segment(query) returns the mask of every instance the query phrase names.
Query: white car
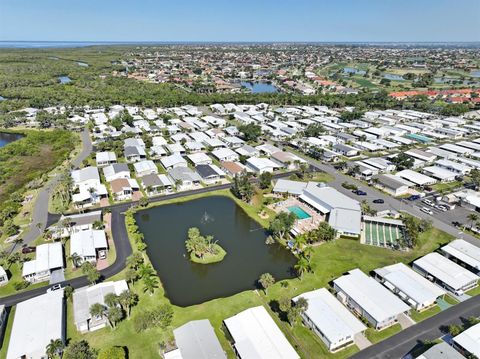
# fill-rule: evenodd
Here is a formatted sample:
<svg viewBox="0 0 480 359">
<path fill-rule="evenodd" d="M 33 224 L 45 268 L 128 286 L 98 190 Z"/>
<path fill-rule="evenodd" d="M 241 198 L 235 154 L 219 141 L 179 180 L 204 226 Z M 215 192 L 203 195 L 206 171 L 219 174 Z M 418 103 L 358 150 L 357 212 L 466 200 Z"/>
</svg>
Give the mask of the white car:
<svg viewBox="0 0 480 359">
<path fill-rule="evenodd" d="M 421 211 L 430 215 L 433 215 L 433 213 L 429 208 L 425 207 L 421 207 L 420 209 Z"/>
<path fill-rule="evenodd" d="M 60 284 L 56 284 L 54 285 L 48 289 L 47 288 L 47 293 L 52 292 L 57 290 L 62 289 L 62 285 Z"/>
</svg>

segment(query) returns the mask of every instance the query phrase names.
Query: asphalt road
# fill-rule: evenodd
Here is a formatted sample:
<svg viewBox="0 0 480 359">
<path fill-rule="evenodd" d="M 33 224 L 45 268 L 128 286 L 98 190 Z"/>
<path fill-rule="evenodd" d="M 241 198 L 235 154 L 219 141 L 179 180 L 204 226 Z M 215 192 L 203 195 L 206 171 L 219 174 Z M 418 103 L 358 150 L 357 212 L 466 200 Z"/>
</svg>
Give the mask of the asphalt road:
<svg viewBox="0 0 480 359">
<path fill-rule="evenodd" d="M 25 234 L 22 235 L 23 243 L 27 245 L 32 242 L 42 234 L 47 226 L 48 218 L 48 205 L 50 196 L 52 192 L 61 179 L 61 175 L 57 173 L 54 177 L 50 178 L 46 185 L 39 190 L 35 203 L 33 207 L 32 218 L 29 228 L 25 230 Z M 82 150 L 71 162 L 72 166 L 75 168 L 79 167 L 83 160 L 89 156 L 92 150 L 92 143 L 90 139 L 89 132 L 86 127 L 81 134 L 82 146 Z"/>
<path fill-rule="evenodd" d="M 111 209 L 112 221 L 111 225 L 112 235 L 116 251 L 116 259 L 114 263 L 100 272 L 101 276 L 101 280 L 105 280 L 119 273 L 125 268 L 126 258 L 133 253 L 128 237 L 125 225 L 125 219 L 124 212 L 129 208 L 137 204 L 137 202 L 115 204 L 101 209 Z M 159 197 L 150 198 L 149 202 L 156 203 L 193 195 L 211 192 L 223 189 L 227 189 L 231 187 L 231 183 L 201 188 L 193 190 L 175 193 Z M 6 297 L 0 299 L 0 305 L 11 306 L 23 301 L 37 296 L 46 292 L 48 286 L 43 287 L 19 293 Z M 60 283 L 63 286 L 69 285 L 75 288 L 80 288 L 89 285 L 87 278 L 83 276 L 73 279 L 64 281 Z M 288 172 L 274 175 L 273 179 L 289 176 L 295 172 Z"/>
<path fill-rule="evenodd" d="M 444 311 L 410 327 L 393 336 L 367 348 L 352 356 L 351 359 L 396 359 L 401 358 L 408 354 L 412 349 L 423 341 L 436 339 L 440 337 L 444 334 L 441 329 L 451 324 L 462 324 L 464 320 L 472 316 L 476 317 L 480 316 L 480 296 L 475 296 Z"/>
</svg>

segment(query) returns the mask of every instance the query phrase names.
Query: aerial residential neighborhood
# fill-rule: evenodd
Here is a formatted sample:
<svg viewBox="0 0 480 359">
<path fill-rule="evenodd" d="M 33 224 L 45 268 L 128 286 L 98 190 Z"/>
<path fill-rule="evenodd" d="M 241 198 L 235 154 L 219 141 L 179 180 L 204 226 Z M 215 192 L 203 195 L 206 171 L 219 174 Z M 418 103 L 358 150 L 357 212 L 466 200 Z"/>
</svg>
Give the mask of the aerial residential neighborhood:
<svg viewBox="0 0 480 359">
<path fill-rule="evenodd" d="M 480 358 L 480 82 L 479 3 L 471 0 L 387 3 L 375 1 L 216 2 L 122 2 L 86 0 L 82 3 L 18 1 L 4 0 L 0 12 L 0 359 L 388 359 Z"/>
</svg>

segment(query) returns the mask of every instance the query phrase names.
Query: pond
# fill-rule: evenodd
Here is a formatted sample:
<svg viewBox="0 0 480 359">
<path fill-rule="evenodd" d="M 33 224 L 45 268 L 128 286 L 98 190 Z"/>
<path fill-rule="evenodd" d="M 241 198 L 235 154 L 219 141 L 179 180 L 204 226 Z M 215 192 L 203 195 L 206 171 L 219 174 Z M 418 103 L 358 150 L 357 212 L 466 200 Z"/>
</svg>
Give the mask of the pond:
<svg viewBox="0 0 480 359">
<path fill-rule="evenodd" d="M 266 234 L 262 227 L 248 216 L 232 199 L 222 196 L 214 196 L 178 204 L 164 205 L 138 212 L 135 216 L 138 225 L 145 238 L 148 255 L 159 275 L 167 296 L 174 305 L 187 306 L 200 303 L 217 298 L 230 296 L 245 290 L 254 289 L 259 276 L 264 273 L 271 273 L 277 281 L 295 276 L 292 269 L 297 260 L 289 251 L 277 244 L 265 245 Z M 203 235 L 213 235 L 218 244 L 226 250 L 227 254 L 222 262 L 207 265 L 191 263 L 184 247 L 188 229 L 192 227 L 198 227 Z"/>
<path fill-rule="evenodd" d="M 12 133 L 0 132 L 0 148 L 23 137 L 21 134 Z"/>
<path fill-rule="evenodd" d="M 394 81 L 404 81 L 404 78 L 401 76 L 396 74 L 386 73 L 385 73 L 383 77 L 386 79 L 388 79 Z"/>
<path fill-rule="evenodd" d="M 58 78 L 58 79 L 61 85 L 62 84 L 67 84 L 71 82 L 72 80 L 67 76 L 61 76 L 59 77 Z"/>
<path fill-rule="evenodd" d="M 480 70 L 473 70 L 470 72 L 470 76 L 473 77 L 480 77 Z"/>
<path fill-rule="evenodd" d="M 240 85 L 250 90 L 251 93 L 277 93 L 278 91 L 277 87 L 275 87 L 272 83 L 266 82 L 254 82 L 242 81 Z"/>
<path fill-rule="evenodd" d="M 84 62 L 77 62 L 78 65 L 82 67 L 89 67 L 89 64 Z"/>
<path fill-rule="evenodd" d="M 366 72 L 365 70 L 360 70 L 355 68 L 349 67 L 345 67 L 343 70 L 344 73 L 351 73 L 359 75 L 363 75 L 367 73 Z"/>
</svg>

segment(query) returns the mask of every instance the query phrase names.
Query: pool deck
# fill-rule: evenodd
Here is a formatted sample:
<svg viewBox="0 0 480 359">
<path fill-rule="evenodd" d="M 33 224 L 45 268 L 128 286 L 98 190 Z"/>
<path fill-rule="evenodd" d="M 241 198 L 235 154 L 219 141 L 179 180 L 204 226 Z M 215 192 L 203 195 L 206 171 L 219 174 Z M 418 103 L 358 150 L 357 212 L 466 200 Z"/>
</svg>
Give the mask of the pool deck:
<svg viewBox="0 0 480 359">
<path fill-rule="evenodd" d="M 290 197 L 283 201 L 271 205 L 268 207 L 277 213 L 284 212 L 291 212 L 288 207 L 298 207 L 310 216 L 309 218 L 301 219 L 296 219 L 294 227 L 293 232 L 297 234 L 302 234 L 308 232 L 317 228 L 321 222 L 325 221 L 325 217 L 318 213 L 314 211 L 305 205 L 296 198 Z"/>
</svg>

